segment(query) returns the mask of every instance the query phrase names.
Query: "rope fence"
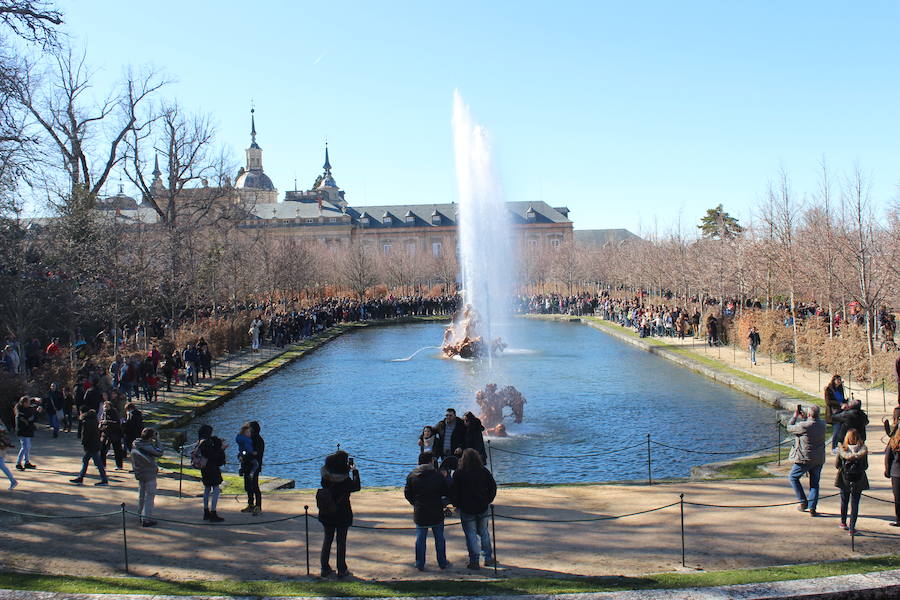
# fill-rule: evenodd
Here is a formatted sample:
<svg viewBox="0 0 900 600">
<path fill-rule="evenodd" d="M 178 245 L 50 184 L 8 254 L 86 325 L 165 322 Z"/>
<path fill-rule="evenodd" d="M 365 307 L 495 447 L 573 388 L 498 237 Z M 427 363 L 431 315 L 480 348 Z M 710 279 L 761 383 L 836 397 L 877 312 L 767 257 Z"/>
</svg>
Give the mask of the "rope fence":
<svg viewBox="0 0 900 600">
<path fill-rule="evenodd" d="M 577 518 L 541 518 L 512 515 L 496 512 L 494 503 L 490 505 L 494 572 L 497 573 L 497 533 L 496 520 L 546 524 L 568 524 L 591 523 L 631 518 L 658 512 L 678 506 L 680 515 L 681 566 L 686 567 L 687 548 L 686 544 L 685 507 L 709 508 L 733 510 L 779 508 L 801 504 L 797 500 L 772 504 L 728 505 L 686 501 L 682 492 L 676 501 L 664 505 L 622 514 Z M 216 527 L 236 530 L 281 523 L 303 519 L 307 576 L 311 573 L 310 544 L 309 506 L 305 504 L 303 513 L 267 520 L 225 524 L 153 517 L 154 521 L 185 526 Z M 83 515 L 51 515 L 17 511 L 0 508 L 0 512 L 23 517 L 41 519 L 84 519 L 121 517 L 122 539 L 122 557 L 125 573 L 130 572 L 130 559 L 128 547 L 128 515 L 141 519 L 140 513 L 129 510 L 123 502 L 119 510 Z M 414 531 L 433 526 L 393 526 L 352 524 L 350 528 L 368 531 Z M 438 524 L 447 527 L 461 525 L 460 520 Z M 887 503 L 894 502 L 864 494 L 866 498 Z M 819 496 L 818 501 L 836 497 L 841 493 Z M 851 549 L 855 552 L 855 535 L 851 533 L 850 538 Z"/>
</svg>

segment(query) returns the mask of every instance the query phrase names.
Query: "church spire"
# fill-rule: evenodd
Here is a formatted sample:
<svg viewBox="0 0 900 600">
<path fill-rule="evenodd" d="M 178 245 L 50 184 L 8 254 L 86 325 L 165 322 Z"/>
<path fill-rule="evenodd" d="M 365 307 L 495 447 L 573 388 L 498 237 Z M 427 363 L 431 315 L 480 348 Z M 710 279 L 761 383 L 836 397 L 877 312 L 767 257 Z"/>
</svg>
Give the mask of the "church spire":
<svg viewBox="0 0 900 600">
<path fill-rule="evenodd" d="M 325 164 L 324 162 L 323 168 L 326 172 L 330 174 L 331 167 L 329 157 L 328 145 L 326 141 L 325 148 Z"/>
<path fill-rule="evenodd" d="M 256 141 L 256 136 L 257 134 L 255 124 L 255 108 L 251 108 L 251 147 L 258 148 L 258 145 Z"/>
<path fill-rule="evenodd" d="M 153 179 L 151 185 L 151 189 L 158 191 L 164 188 L 164 185 L 162 179 L 162 174 L 159 166 L 158 153 L 155 155 L 154 168 L 152 173 Z"/>
</svg>

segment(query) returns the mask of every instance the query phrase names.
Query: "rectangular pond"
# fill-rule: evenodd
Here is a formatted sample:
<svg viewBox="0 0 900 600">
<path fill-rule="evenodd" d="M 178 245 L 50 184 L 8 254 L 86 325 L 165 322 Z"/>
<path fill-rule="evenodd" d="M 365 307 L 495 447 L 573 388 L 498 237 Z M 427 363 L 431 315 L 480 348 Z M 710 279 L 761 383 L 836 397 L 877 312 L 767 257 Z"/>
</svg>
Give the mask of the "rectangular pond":
<svg viewBox="0 0 900 600">
<path fill-rule="evenodd" d="M 209 423 L 230 446 L 228 470 L 237 471 L 235 435 L 243 421 L 259 420 L 267 449 L 263 475 L 295 479 L 298 488 L 318 487 L 321 457 L 339 445 L 356 457 L 364 486 L 401 486 L 418 455 L 417 439 L 423 426 L 437 424 L 447 407 L 479 413 L 473 395 L 487 383 L 516 386 L 527 399 L 523 424 L 508 424 L 510 437 L 492 440 L 493 467 L 498 482 L 565 483 L 641 479 L 647 478 L 646 433 L 658 442 L 693 451 L 675 450 L 653 444 L 653 477 L 688 476 L 692 466 L 729 457 L 714 453 L 756 450 L 776 443 L 775 412 L 771 406 L 578 323 L 517 319 L 508 353 L 493 362 L 492 370 L 485 363 L 444 360 L 437 349 L 424 350 L 407 362 L 391 362 L 424 347 L 439 345 L 443 329 L 439 322 L 367 328 L 347 333 L 239 395 L 226 404 L 194 422 L 187 435 L 194 442 L 199 424 Z"/>
</svg>

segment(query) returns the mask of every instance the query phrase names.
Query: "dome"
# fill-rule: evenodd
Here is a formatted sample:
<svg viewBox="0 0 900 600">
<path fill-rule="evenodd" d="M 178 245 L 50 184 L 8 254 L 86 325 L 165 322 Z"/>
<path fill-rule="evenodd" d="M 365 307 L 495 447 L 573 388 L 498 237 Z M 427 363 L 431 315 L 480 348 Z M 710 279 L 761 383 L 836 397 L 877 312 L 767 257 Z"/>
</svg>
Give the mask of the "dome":
<svg viewBox="0 0 900 600">
<path fill-rule="evenodd" d="M 235 181 L 234 188 L 250 189 L 275 190 L 276 189 L 271 179 L 261 170 L 254 169 L 242 172 Z"/>
<path fill-rule="evenodd" d="M 337 189 L 338 187 L 334 179 L 330 174 L 331 173 L 326 173 L 322 179 L 316 189 L 327 188 L 333 188 Z"/>
<path fill-rule="evenodd" d="M 126 195 L 121 191 L 114 196 L 108 197 L 100 201 L 98 207 L 103 210 L 137 210 L 139 206 L 137 200 L 132 197 Z"/>
</svg>

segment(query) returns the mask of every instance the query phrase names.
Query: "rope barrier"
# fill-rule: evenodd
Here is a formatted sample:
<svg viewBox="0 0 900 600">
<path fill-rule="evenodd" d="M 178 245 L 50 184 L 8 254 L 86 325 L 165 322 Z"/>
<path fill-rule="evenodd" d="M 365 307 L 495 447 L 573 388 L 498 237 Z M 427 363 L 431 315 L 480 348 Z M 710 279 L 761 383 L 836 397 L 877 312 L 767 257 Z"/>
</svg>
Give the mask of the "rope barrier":
<svg viewBox="0 0 900 600">
<path fill-rule="evenodd" d="M 257 521 L 238 523 L 229 523 L 225 525 L 218 523 L 189 521 L 161 518 L 154 516 L 149 518 L 149 520 L 186 525 L 200 526 L 233 527 L 256 526 L 283 522 L 293 520 L 304 516 L 304 514 L 299 514 L 280 518 L 261 521 Z M 140 514 L 125 509 L 126 514 L 142 518 Z M 118 514 L 118 510 L 117 512 L 112 514 Z"/>
<path fill-rule="evenodd" d="M 533 454 L 507 449 L 492 445 L 492 449 L 496 451 L 506 452 L 506 453 L 524 456 L 540 458 L 549 458 L 572 459 L 583 458 L 606 455 L 630 450 L 644 445 L 643 440 L 642 442 L 629 446 L 612 450 L 575 455 L 555 455 Z"/>
<path fill-rule="evenodd" d="M 453 521 L 455 522 L 423 526 L 416 525 L 414 526 L 405 526 L 391 527 L 377 526 L 353 525 L 349 526 L 352 528 L 369 530 L 398 531 L 416 530 L 422 528 L 429 528 L 441 525 L 446 527 L 453 526 L 460 524 L 460 521 Z"/>
<path fill-rule="evenodd" d="M 781 447 L 784 443 L 781 443 L 761 448 L 751 450 L 729 451 L 701 451 L 673 446 L 660 442 L 651 439 L 651 443 L 655 445 L 679 451 L 696 454 L 713 455 L 727 455 L 750 454 Z"/>
<path fill-rule="evenodd" d="M 881 502 L 885 503 L 894 504 L 894 500 L 887 500 L 880 498 L 868 495 L 869 494 L 862 493 L 861 495 L 867 498 Z"/>
<path fill-rule="evenodd" d="M 399 462 L 385 461 L 383 460 L 370 458 L 354 454 L 351 454 L 354 459 L 362 460 L 368 462 L 372 462 L 380 464 L 394 465 L 401 466 L 411 466 L 415 467 L 419 463 L 405 462 Z"/>
<path fill-rule="evenodd" d="M 99 513 L 88 515 L 47 515 L 15 511 L 8 509 L 0 508 L 0 512 L 26 517 L 34 518 L 55 519 L 82 519 L 102 517 L 118 515 L 120 511 L 116 511 L 104 513 Z"/>
<path fill-rule="evenodd" d="M 693 506 L 719 508 L 750 509 L 759 508 L 781 507 L 794 505 L 802 503 L 798 500 L 784 503 L 760 505 L 724 505 L 700 503 L 685 501 L 684 504 Z M 838 496 L 840 495 L 840 492 L 823 496 L 819 496 L 817 501 Z"/>
<path fill-rule="evenodd" d="M 495 517 L 511 520 L 534 522 L 557 523 L 567 523 L 588 522 L 612 520 L 655 512 L 661 510 L 675 506 L 680 504 L 680 502 L 675 502 L 667 505 L 645 510 L 621 515 L 576 519 L 561 519 L 557 520 L 551 519 L 537 519 L 533 518 L 504 515 L 497 513 Z"/>
</svg>

